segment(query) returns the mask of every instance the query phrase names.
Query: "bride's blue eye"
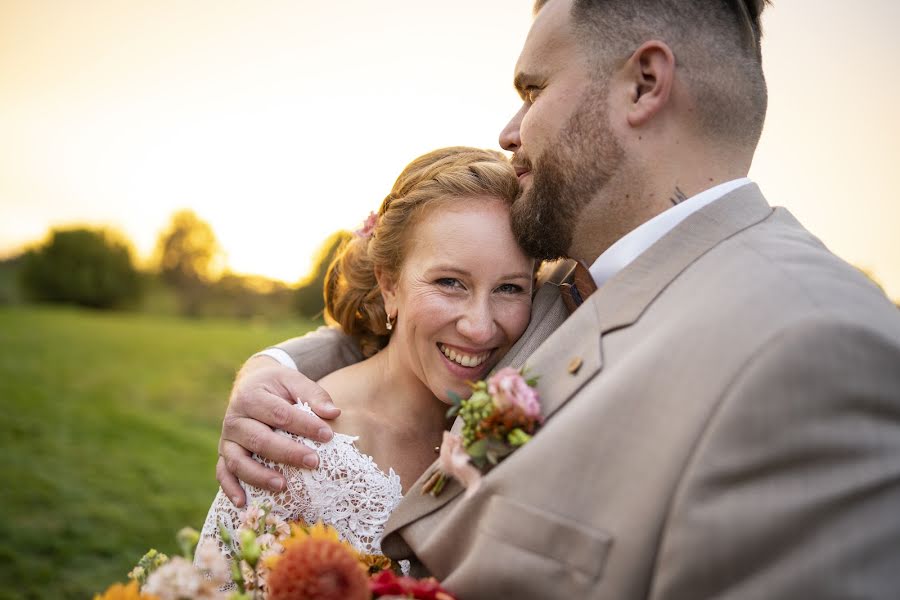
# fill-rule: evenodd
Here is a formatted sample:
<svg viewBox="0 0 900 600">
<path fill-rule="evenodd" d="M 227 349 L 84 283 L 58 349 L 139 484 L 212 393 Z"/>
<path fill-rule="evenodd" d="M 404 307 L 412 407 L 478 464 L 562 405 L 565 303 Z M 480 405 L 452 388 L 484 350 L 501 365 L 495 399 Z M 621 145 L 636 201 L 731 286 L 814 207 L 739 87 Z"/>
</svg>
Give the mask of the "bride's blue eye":
<svg viewBox="0 0 900 600">
<path fill-rule="evenodd" d="M 525 290 L 520 286 L 515 284 L 507 283 L 508 284 L 503 284 L 498 287 L 497 290 L 498 291 L 505 294 L 516 294 L 521 293 Z"/>
<path fill-rule="evenodd" d="M 458 288 L 463 288 L 461 283 L 458 279 L 452 278 L 439 278 L 434 282 L 438 285 L 444 287 L 457 289 Z"/>
</svg>

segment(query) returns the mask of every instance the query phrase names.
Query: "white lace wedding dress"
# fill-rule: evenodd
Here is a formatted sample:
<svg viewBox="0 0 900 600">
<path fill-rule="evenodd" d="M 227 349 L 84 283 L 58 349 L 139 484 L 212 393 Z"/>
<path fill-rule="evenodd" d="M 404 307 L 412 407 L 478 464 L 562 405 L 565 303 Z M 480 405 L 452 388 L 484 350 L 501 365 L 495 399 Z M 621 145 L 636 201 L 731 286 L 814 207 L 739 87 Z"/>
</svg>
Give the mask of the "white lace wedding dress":
<svg viewBox="0 0 900 600">
<path fill-rule="evenodd" d="M 291 467 L 256 458 L 262 463 L 283 473 L 286 483 L 284 491 L 274 493 L 246 485 L 247 506 L 269 504 L 274 514 L 289 522 L 300 519 L 310 525 L 320 522 L 330 525 L 359 552 L 367 554 L 381 554 L 380 542 L 384 526 L 392 511 L 402 498 L 402 490 L 399 476 L 391 469 L 385 474 L 369 456 L 359 451 L 355 444 L 357 437 L 336 433 L 331 441 L 324 443 L 317 442 L 279 430 L 278 433 L 315 449 L 320 459 L 319 467 L 314 470 Z M 217 523 L 221 522 L 229 533 L 233 534 L 241 524 L 240 513 L 244 510 L 236 508 L 220 488 L 206 518 L 201 534 L 201 541 L 214 540 L 222 554 L 231 560 L 231 554 L 219 535 Z M 312 413 L 308 405 L 298 403 L 297 408 Z M 401 561 L 401 569 L 408 571 L 408 561 Z"/>
</svg>

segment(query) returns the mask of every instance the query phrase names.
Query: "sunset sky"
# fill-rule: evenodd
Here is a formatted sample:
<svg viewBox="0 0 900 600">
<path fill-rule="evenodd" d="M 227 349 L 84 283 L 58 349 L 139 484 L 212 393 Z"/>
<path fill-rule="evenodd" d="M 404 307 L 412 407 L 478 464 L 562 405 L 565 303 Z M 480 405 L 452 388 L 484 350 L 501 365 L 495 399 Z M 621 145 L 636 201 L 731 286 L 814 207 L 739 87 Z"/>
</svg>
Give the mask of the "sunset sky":
<svg viewBox="0 0 900 600">
<path fill-rule="evenodd" d="M 498 131 L 519 106 L 511 85 L 513 66 L 531 21 L 530 0 L 417 0 L 318 2 L 303 0 L 0 0 L 0 257 L 43 237 L 50 226 L 83 223 L 114 226 L 133 241 L 141 258 L 148 256 L 173 211 L 188 206 L 213 226 L 233 271 L 262 274 L 294 283 L 308 271 L 313 250 L 336 228 L 354 228 L 380 203 L 400 169 L 414 156 L 439 146 L 457 144 L 496 147 Z M 900 164 L 900 70 L 894 64 L 900 53 L 900 1 L 872 0 L 862 3 L 813 0 L 777 0 L 765 15 L 763 52 L 770 93 L 770 107 L 763 138 L 751 172 L 772 204 L 785 206 L 840 256 L 873 272 L 893 298 L 900 298 L 900 205 L 894 179 Z"/>
</svg>

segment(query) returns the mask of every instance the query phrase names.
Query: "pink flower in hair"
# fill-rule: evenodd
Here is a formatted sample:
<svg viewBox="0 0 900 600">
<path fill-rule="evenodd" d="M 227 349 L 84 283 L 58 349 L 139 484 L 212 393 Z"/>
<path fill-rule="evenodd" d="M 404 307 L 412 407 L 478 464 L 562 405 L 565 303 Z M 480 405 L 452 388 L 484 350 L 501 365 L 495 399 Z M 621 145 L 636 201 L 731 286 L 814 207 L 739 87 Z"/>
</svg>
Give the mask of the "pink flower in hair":
<svg viewBox="0 0 900 600">
<path fill-rule="evenodd" d="M 365 238 L 369 238 L 373 235 L 376 224 L 377 224 L 378 216 L 376 212 L 370 212 L 370 213 L 364 222 L 361 228 L 353 232 L 355 236 Z"/>
</svg>

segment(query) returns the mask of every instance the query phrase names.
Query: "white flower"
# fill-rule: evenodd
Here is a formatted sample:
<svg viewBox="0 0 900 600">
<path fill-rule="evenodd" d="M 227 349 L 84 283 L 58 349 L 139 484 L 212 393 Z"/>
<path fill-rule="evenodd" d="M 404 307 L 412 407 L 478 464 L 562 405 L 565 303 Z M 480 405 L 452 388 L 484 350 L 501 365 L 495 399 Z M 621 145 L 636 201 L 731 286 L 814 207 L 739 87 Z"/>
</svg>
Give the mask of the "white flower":
<svg viewBox="0 0 900 600">
<path fill-rule="evenodd" d="M 224 592 L 220 592 L 216 583 L 206 577 L 183 557 L 174 557 L 151 574 L 141 592 L 157 595 L 162 600 L 225 600 L 227 596 Z"/>
</svg>

